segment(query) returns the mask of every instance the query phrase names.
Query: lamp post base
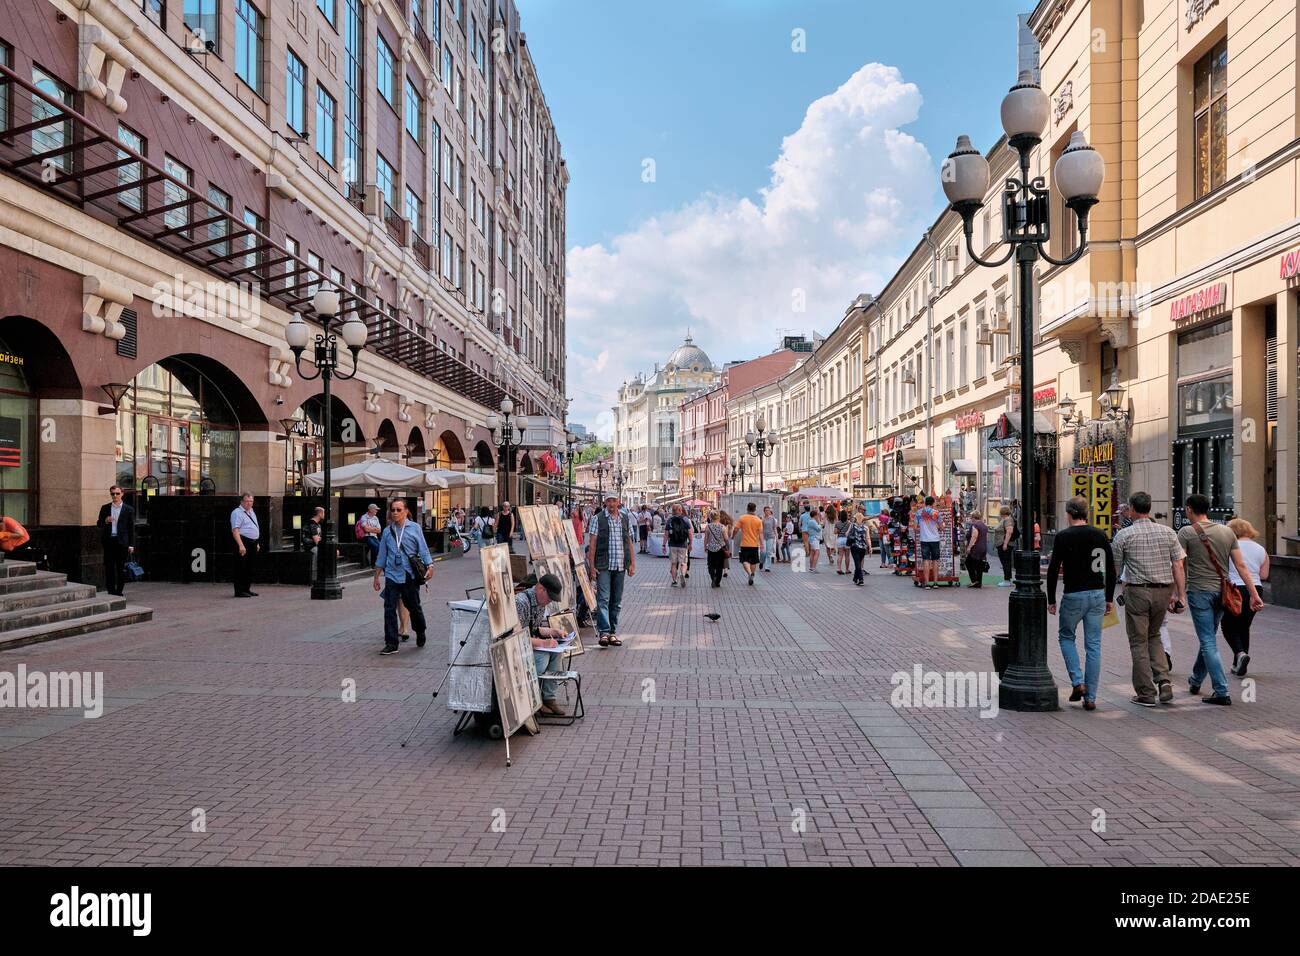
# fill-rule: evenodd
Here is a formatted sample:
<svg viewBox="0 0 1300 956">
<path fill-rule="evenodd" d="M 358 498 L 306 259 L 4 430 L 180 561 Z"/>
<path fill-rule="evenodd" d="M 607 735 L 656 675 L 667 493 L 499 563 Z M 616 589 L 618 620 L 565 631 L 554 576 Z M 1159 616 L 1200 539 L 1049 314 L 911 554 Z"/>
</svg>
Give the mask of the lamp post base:
<svg viewBox="0 0 1300 956">
<path fill-rule="evenodd" d="M 338 600 L 342 598 L 343 594 L 343 590 L 341 584 L 336 580 L 332 581 L 314 582 L 311 587 L 310 596 L 312 600 Z"/>
<path fill-rule="evenodd" d="M 1016 711 L 1043 712 L 1059 710 L 1059 693 L 1046 662 L 1047 636 L 1047 602 L 1041 584 L 1039 551 L 1017 551 L 1015 555 L 1015 571 L 1016 587 L 1009 599 L 1010 662 L 999 684 L 999 708 Z"/>
</svg>

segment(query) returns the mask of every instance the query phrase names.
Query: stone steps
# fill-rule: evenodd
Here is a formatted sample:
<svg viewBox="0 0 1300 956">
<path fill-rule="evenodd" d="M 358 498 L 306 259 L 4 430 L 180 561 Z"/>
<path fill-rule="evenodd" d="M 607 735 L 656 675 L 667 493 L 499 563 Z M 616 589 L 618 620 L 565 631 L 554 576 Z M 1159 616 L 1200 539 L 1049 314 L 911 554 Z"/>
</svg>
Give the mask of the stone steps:
<svg viewBox="0 0 1300 956">
<path fill-rule="evenodd" d="M 32 562 L 4 561 L 0 566 L 0 650 L 53 639 L 77 635 L 152 619 L 152 609 L 127 604 L 125 598 L 98 592 L 93 585 L 69 583 L 65 574 L 38 570 Z"/>
</svg>

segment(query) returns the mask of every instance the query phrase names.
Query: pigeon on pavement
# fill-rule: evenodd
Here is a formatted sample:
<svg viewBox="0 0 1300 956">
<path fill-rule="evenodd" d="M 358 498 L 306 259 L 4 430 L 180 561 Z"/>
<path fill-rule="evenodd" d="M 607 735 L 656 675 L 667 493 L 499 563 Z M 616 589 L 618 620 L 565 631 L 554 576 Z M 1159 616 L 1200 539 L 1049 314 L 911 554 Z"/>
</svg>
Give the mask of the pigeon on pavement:
<svg viewBox="0 0 1300 956">
<path fill-rule="evenodd" d="M 718 613 L 711 612 L 704 615 L 709 621 L 715 622 L 720 619 L 721 615 Z"/>
</svg>

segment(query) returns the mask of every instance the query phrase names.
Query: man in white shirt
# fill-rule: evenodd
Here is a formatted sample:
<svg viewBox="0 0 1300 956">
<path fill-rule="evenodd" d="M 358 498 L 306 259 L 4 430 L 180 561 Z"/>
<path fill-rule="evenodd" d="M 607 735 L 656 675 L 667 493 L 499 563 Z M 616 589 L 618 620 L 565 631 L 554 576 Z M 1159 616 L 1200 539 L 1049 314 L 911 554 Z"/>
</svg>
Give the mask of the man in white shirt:
<svg viewBox="0 0 1300 956">
<path fill-rule="evenodd" d="M 382 525 L 378 516 L 379 508 L 378 504 L 372 503 L 367 506 L 366 514 L 359 520 L 364 534 L 363 542 L 366 546 L 368 555 L 373 566 L 379 550 L 379 537 L 382 531 Z"/>
<path fill-rule="evenodd" d="M 254 557 L 260 546 L 260 526 L 253 509 L 253 494 L 246 492 L 241 495 L 241 504 L 231 514 L 231 531 L 236 550 L 233 575 L 234 597 L 257 597 L 256 592 L 251 592 L 251 583 Z"/>
<path fill-rule="evenodd" d="M 123 489 L 117 485 L 110 487 L 111 501 L 101 507 L 97 523 L 100 527 L 104 554 L 106 588 L 109 593 L 116 596 L 123 596 L 125 576 L 124 566 L 134 553 L 134 512 L 131 506 L 125 503 Z"/>
</svg>

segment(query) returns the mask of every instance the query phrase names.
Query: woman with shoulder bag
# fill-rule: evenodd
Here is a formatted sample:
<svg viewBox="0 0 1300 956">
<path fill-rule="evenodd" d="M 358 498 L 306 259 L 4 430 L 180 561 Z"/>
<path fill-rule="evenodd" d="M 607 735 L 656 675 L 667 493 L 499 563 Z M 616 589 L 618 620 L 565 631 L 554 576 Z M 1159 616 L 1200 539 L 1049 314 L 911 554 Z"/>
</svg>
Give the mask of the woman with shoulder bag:
<svg viewBox="0 0 1300 956">
<path fill-rule="evenodd" d="M 1239 677 L 1246 676 L 1250 659 L 1250 627 L 1256 612 L 1251 608 L 1249 592 L 1234 562 L 1228 564 L 1229 582 L 1236 587 L 1241 596 L 1241 607 L 1237 614 L 1225 607 L 1221 623 L 1222 632 L 1234 655 L 1230 672 Z M 1242 558 L 1256 584 L 1268 579 L 1270 573 L 1269 553 L 1256 540 L 1258 533 L 1250 522 L 1241 518 L 1235 518 L 1227 522 L 1227 526 L 1236 534 Z"/>
<path fill-rule="evenodd" d="M 713 588 L 720 587 L 726 559 L 729 553 L 729 537 L 727 528 L 721 521 L 717 512 L 710 512 L 704 534 L 704 543 L 707 561 L 707 566 Z"/>
</svg>

